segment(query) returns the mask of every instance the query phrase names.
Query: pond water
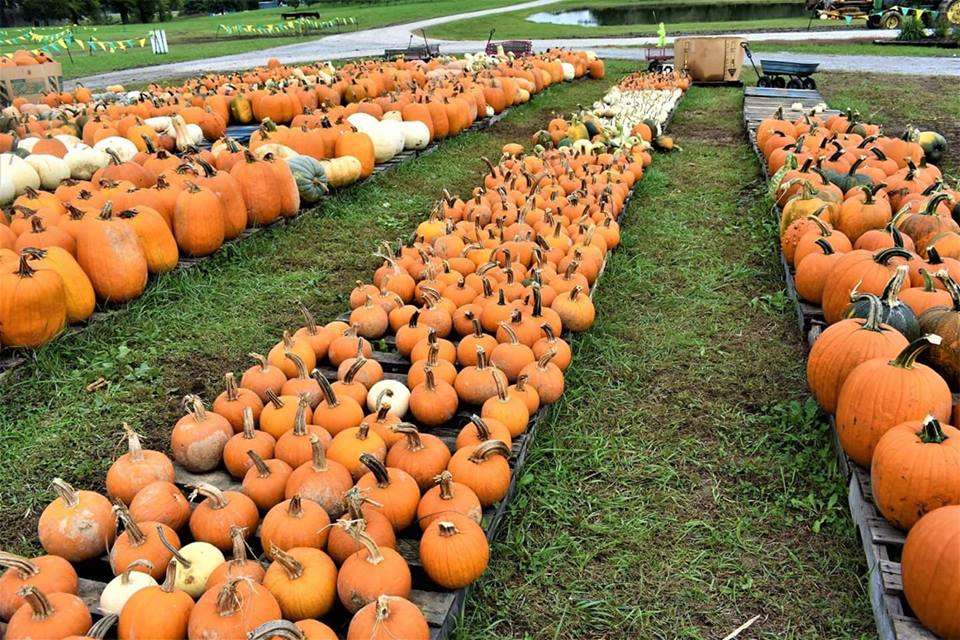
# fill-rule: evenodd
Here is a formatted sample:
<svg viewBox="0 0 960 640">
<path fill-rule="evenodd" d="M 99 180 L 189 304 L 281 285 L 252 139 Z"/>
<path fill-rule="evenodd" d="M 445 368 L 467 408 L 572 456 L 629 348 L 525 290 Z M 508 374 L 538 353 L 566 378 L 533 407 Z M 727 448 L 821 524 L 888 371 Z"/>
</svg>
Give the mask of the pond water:
<svg viewBox="0 0 960 640">
<path fill-rule="evenodd" d="M 586 9 L 577 9 L 559 12 L 540 12 L 531 15 L 526 19 L 530 22 L 594 27 L 599 26 L 614 26 L 640 24 L 656 24 L 663 21 L 666 25 L 685 23 L 749 21 L 763 19 L 801 17 L 809 15 L 802 3 L 782 2 L 763 4 L 750 4 L 746 3 L 732 4 L 651 5 L 647 4 Z"/>
</svg>

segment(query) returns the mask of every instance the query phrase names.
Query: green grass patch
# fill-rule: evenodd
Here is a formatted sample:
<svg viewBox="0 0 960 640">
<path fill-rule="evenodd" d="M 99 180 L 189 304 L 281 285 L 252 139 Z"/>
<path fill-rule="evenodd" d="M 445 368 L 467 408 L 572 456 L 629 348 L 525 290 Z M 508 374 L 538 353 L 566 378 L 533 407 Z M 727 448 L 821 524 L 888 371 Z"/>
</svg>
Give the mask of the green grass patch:
<svg viewBox="0 0 960 640">
<path fill-rule="evenodd" d="M 772 42 L 751 42 L 750 47 L 752 51 L 767 52 L 774 52 L 781 51 L 814 55 L 837 55 L 886 56 L 890 57 L 907 56 L 936 57 L 960 57 L 960 49 L 936 47 L 927 47 L 912 45 L 898 45 L 894 46 L 878 45 L 871 42 L 822 42 L 818 43 Z"/>
<path fill-rule="evenodd" d="M 805 391 L 800 340 L 775 249 L 776 229 L 754 155 L 743 139 L 739 90 L 693 88 L 686 97 L 670 130 L 685 151 L 655 158 L 623 219 L 623 243 L 609 262 L 597 294 L 598 322 L 579 342 L 565 393 L 540 430 L 487 573 L 469 602 L 456 638 L 720 638 L 757 614 L 763 615 L 747 634 L 753 639 L 868 638 L 874 635 L 870 606 L 861 582 L 862 561 L 824 421 Z"/>
<path fill-rule="evenodd" d="M 477 3 L 466 0 L 415 0 L 390 2 L 350 2 L 324 3 L 293 10 L 287 7 L 240 12 L 219 16 L 215 15 L 189 16 L 158 23 L 111 24 L 77 28 L 76 33 L 81 39 L 93 35 L 103 41 L 114 41 L 145 37 L 152 29 L 166 29 L 171 53 L 162 56 L 154 55 L 149 47 L 113 53 L 101 52 L 91 55 L 74 50 L 73 61 L 64 53 L 53 55 L 62 64 L 65 79 L 110 71 L 256 51 L 271 47 L 316 39 L 338 31 L 321 32 L 304 36 L 256 37 L 217 36 L 218 25 L 264 25 L 281 21 L 280 13 L 294 11 L 319 11 L 322 21 L 337 18 L 353 18 L 357 23 L 342 30 L 365 29 L 512 4 L 509 0 L 481 0 Z M 61 26 L 35 30 L 41 33 L 59 33 Z M 265 63 L 265 59 L 252 57 L 250 67 Z M 8 52 L 20 47 L 1 45 L 0 52 Z M 14 35 L 23 30 L 9 30 Z"/>
</svg>

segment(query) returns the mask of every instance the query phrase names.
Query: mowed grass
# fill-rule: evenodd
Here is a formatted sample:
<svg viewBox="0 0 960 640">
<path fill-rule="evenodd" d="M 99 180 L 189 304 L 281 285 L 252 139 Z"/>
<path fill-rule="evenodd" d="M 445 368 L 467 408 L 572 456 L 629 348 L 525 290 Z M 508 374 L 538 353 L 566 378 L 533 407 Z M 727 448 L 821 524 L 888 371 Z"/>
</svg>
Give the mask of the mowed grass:
<svg viewBox="0 0 960 640">
<path fill-rule="evenodd" d="M 347 296 L 356 279 L 369 278 L 379 261 L 372 255 L 380 241 L 407 237 L 428 213 L 445 188 L 466 195 L 478 182 L 485 169 L 480 156 L 497 157 L 503 143 L 526 140 L 555 113 L 567 113 L 602 96 L 610 81 L 584 81 L 546 91 L 487 131 L 465 134 L 444 142 L 435 153 L 405 164 L 374 181 L 342 191 L 325 201 L 324 212 L 311 212 L 231 246 L 192 269 L 157 278 L 142 297 L 100 319 L 78 333 L 63 337 L 37 351 L 32 361 L 0 384 L 0 460 L 9 461 L 0 467 L 0 548 L 23 551 L 36 548 L 35 519 L 51 495 L 46 486 L 57 475 L 81 487 L 101 487 L 107 465 L 118 452 L 117 440 L 123 420 L 145 435 L 149 446 L 167 450 L 170 429 L 181 414 L 179 403 L 185 393 L 199 393 L 209 404 L 222 389 L 222 376 L 228 369 L 238 373 L 251 364 L 245 353 L 270 349 L 284 330 L 302 326 L 295 302 L 302 299 L 322 322 L 328 322 L 347 309 Z M 611 81 L 634 67 L 626 62 L 610 64 Z M 101 391 L 87 392 L 84 388 L 103 377 L 109 384 Z"/>
<path fill-rule="evenodd" d="M 805 390 L 800 341 L 775 248 L 776 230 L 754 156 L 743 139 L 738 90 L 691 89 L 670 129 L 684 152 L 656 157 L 622 221 L 623 244 L 609 262 L 597 295 L 598 323 L 580 339 L 565 394 L 539 432 L 492 557 L 491 568 L 472 595 L 456 638 L 603 638 L 718 639 L 760 614 L 744 638 L 874 638 L 870 606 L 861 579 L 864 567 L 824 424 Z"/>
<path fill-rule="evenodd" d="M 813 56 L 824 55 L 848 55 L 896 57 L 901 56 L 936 57 L 944 57 L 953 58 L 960 57 L 960 48 L 930 47 L 914 45 L 881 45 L 870 42 L 838 42 L 822 41 L 805 43 L 789 42 L 751 42 L 749 46 L 753 52 L 776 52 L 781 51 L 806 54 Z M 870 31 L 864 31 L 865 37 L 869 37 Z"/>
<path fill-rule="evenodd" d="M 543 12 L 553 13 L 598 8 L 641 6 L 645 4 L 663 5 L 678 4 L 716 4 L 708 0 L 641 0 L 637 2 L 626 2 L 622 0 L 564 0 L 558 3 L 489 16 L 484 16 L 456 21 L 430 27 L 427 31 L 429 36 L 457 40 L 486 39 L 491 29 L 496 29 L 495 39 L 564 38 L 583 38 L 621 36 L 647 36 L 657 34 L 659 20 L 638 24 L 593 26 L 552 24 L 528 21 L 528 16 Z M 712 21 L 668 22 L 664 25 L 669 36 L 691 33 L 754 30 L 799 30 L 808 28 L 810 21 L 808 16 L 776 18 L 755 17 L 726 21 Z M 811 25 L 816 28 L 836 28 L 849 26 L 841 21 L 815 21 Z M 738 0 L 722 4 L 746 4 L 757 5 L 756 12 L 760 13 L 765 3 L 759 0 Z M 863 25 L 863 21 L 854 21 L 853 26 Z"/>
<path fill-rule="evenodd" d="M 99 51 L 94 55 L 82 53 L 74 46 L 72 61 L 66 53 L 52 53 L 56 60 L 62 64 L 65 79 L 110 71 L 240 53 L 315 39 L 339 32 L 373 28 L 431 17 L 435 17 L 512 4 L 509 0 L 481 0 L 474 2 L 466 0 L 394 0 L 382 2 L 334 2 L 296 8 L 284 7 L 215 15 L 188 16 L 163 22 L 101 25 L 75 28 L 77 38 L 84 39 L 94 36 L 105 42 L 146 37 L 150 30 L 166 29 L 171 53 L 162 56 L 154 55 L 149 46 L 111 53 Z M 218 25 L 266 25 L 282 22 L 281 13 L 319 11 L 321 20 L 354 18 L 355 24 L 300 36 L 261 36 L 218 33 Z M 59 33 L 62 27 L 34 29 L 41 34 Z M 26 29 L 11 29 L 4 38 L 26 33 Z M 20 46 L 0 45 L 0 52 L 11 52 Z M 251 62 L 251 66 L 265 63 L 265 59 Z"/>
</svg>

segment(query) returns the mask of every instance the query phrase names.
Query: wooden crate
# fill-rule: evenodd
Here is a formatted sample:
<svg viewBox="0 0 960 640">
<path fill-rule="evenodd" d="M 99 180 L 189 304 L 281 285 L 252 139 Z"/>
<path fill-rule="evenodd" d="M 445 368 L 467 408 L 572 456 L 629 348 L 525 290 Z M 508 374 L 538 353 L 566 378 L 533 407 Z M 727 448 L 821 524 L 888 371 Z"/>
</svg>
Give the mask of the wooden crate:
<svg viewBox="0 0 960 640">
<path fill-rule="evenodd" d="M 869 472 L 851 460 L 841 448 L 831 415 L 831 439 L 838 466 L 846 481 L 848 493 L 848 505 L 866 558 L 869 595 L 879 638 L 883 640 L 936 640 L 936 636 L 924 628 L 913 615 L 904 596 L 899 562 L 905 534 L 891 526 L 880 514 L 874 504 Z M 761 120 L 772 117 L 779 107 L 783 107 L 788 118 L 800 113 L 786 109 L 793 103 L 801 102 L 806 110 L 824 102 L 818 91 L 749 88 L 745 91 L 744 110 L 745 131 L 759 161 L 766 181 L 770 181 L 765 161 L 756 144 L 755 131 Z M 821 308 L 800 300 L 796 290 L 793 268 L 788 265 L 778 247 L 787 293 L 794 303 L 798 325 L 807 351 L 812 346 L 826 325 Z M 779 225 L 779 210 L 774 208 L 775 221 Z M 827 109 L 824 114 L 839 112 Z"/>
</svg>

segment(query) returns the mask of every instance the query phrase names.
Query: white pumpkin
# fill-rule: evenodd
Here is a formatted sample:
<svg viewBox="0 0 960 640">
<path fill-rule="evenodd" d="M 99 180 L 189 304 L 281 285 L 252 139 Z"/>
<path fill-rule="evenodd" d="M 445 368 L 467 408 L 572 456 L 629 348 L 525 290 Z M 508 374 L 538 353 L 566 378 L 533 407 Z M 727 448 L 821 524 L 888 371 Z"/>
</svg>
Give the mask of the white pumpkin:
<svg viewBox="0 0 960 640">
<path fill-rule="evenodd" d="M 382 402 L 388 402 L 390 406 L 389 414 L 402 418 L 408 410 L 410 391 L 402 382 L 386 379 L 373 384 L 367 394 L 367 402 L 368 410 L 372 413 L 376 413 L 379 409 Z"/>
<path fill-rule="evenodd" d="M 389 145 L 389 155 L 392 157 L 403 151 L 405 146 L 405 140 L 402 123 L 392 120 L 380 121 L 377 132 L 383 139 L 382 144 Z"/>
<path fill-rule="evenodd" d="M 41 139 L 37 137 L 29 137 L 19 140 L 16 145 L 18 149 L 23 149 L 27 151 L 32 153 L 34 147 Z"/>
<path fill-rule="evenodd" d="M 70 169 L 70 174 L 73 179 L 82 180 L 89 180 L 96 171 L 109 163 L 110 157 L 104 152 L 98 149 L 92 148 L 77 148 L 68 152 L 64 158 Z"/>
<path fill-rule="evenodd" d="M 563 74 L 563 80 L 568 81 L 572 81 L 575 77 L 575 67 L 570 63 L 565 62 L 561 62 L 561 66 Z"/>
<path fill-rule="evenodd" d="M 401 123 L 401 129 L 404 139 L 404 149 L 424 149 L 430 144 L 430 133 L 428 127 L 421 121 L 415 120 L 413 121 L 405 121 Z"/>
<path fill-rule="evenodd" d="M 358 112 L 346 117 L 349 123 L 360 131 L 365 132 L 371 128 L 375 128 L 379 123 L 378 119 L 366 113 Z"/>
<path fill-rule="evenodd" d="M 173 135 L 174 133 L 173 129 L 172 118 L 168 116 L 158 116 L 144 120 L 144 124 L 154 129 L 158 134 Z"/>
<path fill-rule="evenodd" d="M 150 574 L 134 570 L 127 570 L 114 578 L 106 585 L 101 595 L 99 603 L 100 610 L 106 614 L 114 614 L 119 615 L 125 604 L 136 592 L 148 587 L 157 586 L 157 582 Z"/>
<path fill-rule="evenodd" d="M 398 110 L 393 110 L 385 112 L 381 121 L 389 120 L 396 121 L 402 121 L 402 113 Z"/>
<path fill-rule="evenodd" d="M 0 206 L 5 206 L 11 203 L 16 197 L 16 190 L 12 180 L 7 175 L 0 173 Z"/>
<path fill-rule="evenodd" d="M 40 179 L 41 186 L 45 189 L 52 191 L 58 187 L 61 182 L 71 177 L 71 171 L 69 166 L 66 161 L 56 156 L 48 154 L 32 154 L 24 160 L 37 172 Z"/>
<path fill-rule="evenodd" d="M 9 180 L 12 184 L 16 195 L 18 196 L 25 192 L 27 188 L 40 189 L 40 177 L 30 164 L 21 158 L 13 154 L 5 153 L 0 155 L 0 175 Z"/>
<path fill-rule="evenodd" d="M 104 152 L 111 151 L 123 162 L 131 161 L 137 155 L 138 151 L 133 142 L 125 138 L 118 136 L 108 136 L 95 143 L 93 148 Z"/>
<path fill-rule="evenodd" d="M 177 564 L 176 570 L 175 587 L 184 591 L 193 598 L 198 598 L 205 591 L 207 580 L 212 572 L 226 560 L 223 553 L 212 544 L 204 542 L 192 542 L 181 548 L 175 556 L 173 561 Z M 180 560 L 185 560 L 189 563 L 188 567 Z"/>
<path fill-rule="evenodd" d="M 291 148 L 285 145 L 277 143 L 267 143 L 257 147 L 253 152 L 254 156 L 259 159 L 263 159 L 268 154 L 272 154 L 275 158 L 283 160 L 301 155 Z"/>
</svg>

